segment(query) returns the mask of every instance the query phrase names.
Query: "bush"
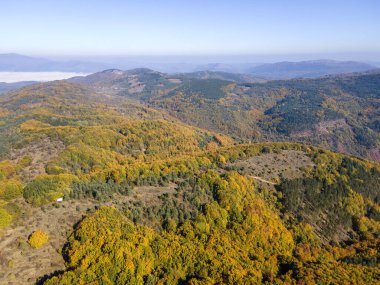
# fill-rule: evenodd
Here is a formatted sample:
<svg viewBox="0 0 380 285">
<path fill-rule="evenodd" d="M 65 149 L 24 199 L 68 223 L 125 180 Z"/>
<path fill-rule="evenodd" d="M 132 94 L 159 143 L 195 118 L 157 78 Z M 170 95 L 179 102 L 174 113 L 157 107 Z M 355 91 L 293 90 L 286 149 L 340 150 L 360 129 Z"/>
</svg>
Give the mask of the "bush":
<svg viewBox="0 0 380 285">
<path fill-rule="evenodd" d="M 2 209 L 0 209 L 0 229 L 4 228 L 10 225 L 11 221 L 12 221 L 12 217 L 6 210 Z"/>
<path fill-rule="evenodd" d="M 70 192 L 71 191 L 70 186 L 73 180 L 77 179 L 76 177 L 68 174 L 61 174 L 59 175 L 40 175 L 34 180 L 27 184 L 24 190 L 24 197 L 27 202 L 32 204 L 38 206 L 52 202 Z"/>
<path fill-rule="evenodd" d="M 22 196 L 23 190 L 22 183 L 17 180 L 13 179 L 11 180 L 0 182 L 0 199 L 2 199 L 8 201 L 9 201 L 15 198 Z"/>
<path fill-rule="evenodd" d="M 75 181 L 71 186 L 72 190 L 69 195 L 70 198 L 78 199 L 85 198 L 91 198 L 95 199 L 99 201 L 105 201 L 112 197 L 113 194 L 118 193 L 124 195 L 129 195 L 132 190 L 132 186 L 125 183 L 121 184 L 117 184 L 111 180 L 107 182 L 97 181 Z"/>
<path fill-rule="evenodd" d="M 39 248 L 46 244 L 48 242 L 49 238 L 48 234 L 44 231 L 40 230 L 35 230 L 30 236 L 28 240 L 29 245 L 33 248 Z"/>
</svg>

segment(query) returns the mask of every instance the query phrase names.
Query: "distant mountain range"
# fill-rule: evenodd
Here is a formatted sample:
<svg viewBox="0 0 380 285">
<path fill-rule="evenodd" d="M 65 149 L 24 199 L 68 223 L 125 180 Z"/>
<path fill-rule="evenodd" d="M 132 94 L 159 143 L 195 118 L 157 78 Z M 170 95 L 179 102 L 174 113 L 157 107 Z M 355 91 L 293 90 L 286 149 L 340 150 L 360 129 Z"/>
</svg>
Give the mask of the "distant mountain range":
<svg viewBox="0 0 380 285">
<path fill-rule="evenodd" d="M 0 71 L 27 72 L 43 72 L 50 71 L 73 72 L 81 72 L 90 73 L 112 68 L 129 69 L 144 67 L 153 69 L 168 73 L 178 73 L 201 72 L 207 71 L 210 72 L 235 73 L 243 74 L 247 78 L 245 82 L 257 82 L 257 79 L 266 80 L 304 78 L 315 78 L 330 75 L 345 73 L 361 72 L 371 70 L 376 68 L 376 66 L 365 63 L 349 61 L 318 60 L 295 62 L 284 62 L 260 64 L 254 63 L 215 63 L 201 64 L 179 63 L 147 63 L 124 60 L 108 62 L 100 62 L 73 60 L 67 61 L 59 61 L 42 58 L 37 58 L 12 53 L 10 54 L 0 54 Z M 208 76 L 201 73 L 196 76 Z"/>
<path fill-rule="evenodd" d="M 11 53 L 9 54 L 0 54 L 0 71 L 27 72 L 43 72 L 50 71 L 73 72 L 94 72 L 106 69 L 111 67 L 106 64 L 100 63 L 81 61 L 56 61 L 43 58 L 38 58 L 32 57 Z"/>
<path fill-rule="evenodd" d="M 212 71 L 206 70 L 204 71 L 200 71 L 188 73 L 183 73 L 180 75 L 182 78 L 203 79 L 218 79 L 236 82 L 247 83 L 257 83 L 264 82 L 268 81 L 264 78 L 259 76 L 254 76 L 249 74 L 239 73 L 234 73 L 218 71 Z"/>
<path fill-rule="evenodd" d="M 375 66 L 364 63 L 349 61 L 316 60 L 312 61 L 292 62 L 282 62 L 271 64 L 264 64 L 253 68 L 247 71 L 247 73 L 258 76 L 264 77 L 268 79 L 281 79 L 304 78 L 315 78 L 327 75 L 347 73 L 367 71 L 376 68 Z"/>
</svg>

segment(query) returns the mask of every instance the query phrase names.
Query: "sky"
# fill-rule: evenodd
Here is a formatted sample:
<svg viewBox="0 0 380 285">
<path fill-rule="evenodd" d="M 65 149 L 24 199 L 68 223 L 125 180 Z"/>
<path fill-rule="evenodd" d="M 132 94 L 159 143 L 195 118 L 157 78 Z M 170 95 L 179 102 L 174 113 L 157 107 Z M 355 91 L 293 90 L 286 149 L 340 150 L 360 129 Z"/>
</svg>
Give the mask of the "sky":
<svg viewBox="0 0 380 285">
<path fill-rule="evenodd" d="M 273 55 L 301 56 L 310 55 L 328 55 L 343 56 L 380 60 L 380 0 L 374 0 L 248 0 L 123 0 L 58 0 L 0 0 L 0 53 L 19 53 L 28 55 L 51 56 L 221 56 L 243 57 L 249 55 L 259 55 L 263 58 Z"/>
</svg>

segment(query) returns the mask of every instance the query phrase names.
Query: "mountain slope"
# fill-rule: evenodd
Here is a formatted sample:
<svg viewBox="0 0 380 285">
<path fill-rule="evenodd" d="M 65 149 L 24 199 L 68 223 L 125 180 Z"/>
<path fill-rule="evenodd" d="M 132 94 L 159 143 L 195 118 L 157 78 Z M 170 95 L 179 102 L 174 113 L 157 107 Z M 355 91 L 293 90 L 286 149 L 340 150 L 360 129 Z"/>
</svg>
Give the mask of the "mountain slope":
<svg viewBox="0 0 380 285">
<path fill-rule="evenodd" d="M 194 79 L 163 96 L 153 96 L 147 100 L 149 105 L 166 110 L 172 115 L 190 124 L 228 134 L 239 138 L 253 140 L 286 140 L 301 141 L 352 154 L 368 157 L 379 161 L 379 131 L 378 127 L 380 98 L 378 92 L 380 84 L 380 74 L 376 74 L 333 77 L 318 79 L 282 81 L 275 81 L 262 84 L 238 84 L 220 80 L 217 87 L 212 80 L 198 81 Z"/>
<path fill-rule="evenodd" d="M 3 93 L 17 89 L 29 85 L 34 84 L 37 82 L 26 81 L 28 82 L 23 81 L 25 82 L 9 83 L 0 82 L 0 94 Z"/>
<path fill-rule="evenodd" d="M 348 189 L 339 189 L 332 199 L 329 189 L 313 201 L 327 225 L 344 232 L 349 228 L 349 235 L 337 237 L 336 233 L 320 232 L 319 225 L 309 224 L 319 220 L 308 220 L 308 211 L 300 211 L 306 216 L 298 221 L 298 212 L 286 206 L 294 201 L 294 195 L 286 190 L 286 180 L 281 184 L 279 190 L 263 196 L 256 189 L 249 177 L 230 170 L 235 163 L 273 151 L 279 153 L 280 149 L 296 149 L 312 158 L 317 168 L 306 178 L 324 183 L 331 179 L 338 179 L 344 173 L 355 180 L 355 176 L 346 163 L 353 163 L 357 169 L 362 169 L 371 173 L 374 185 L 378 185 L 380 174 L 378 166 L 341 156 L 309 149 L 305 146 L 281 144 L 275 145 L 268 144 L 235 147 L 221 150 L 207 156 L 217 165 L 221 157 L 231 164 L 225 167 L 226 173 L 220 174 L 212 169 L 216 165 L 202 166 L 202 171 L 194 167 L 188 181 L 182 179 L 176 193 L 166 193 L 160 196 L 161 203 L 156 206 L 128 206 L 127 219 L 117 210 L 110 208 L 102 208 L 81 222 L 70 237 L 68 245 L 64 248 L 68 269 L 49 280 L 45 284 L 72 282 L 93 282 L 100 278 L 112 283 L 142 282 L 147 279 L 153 282 L 170 282 L 176 284 L 183 282 L 204 282 L 245 283 L 280 282 L 286 280 L 305 282 L 316 280 L 321 283 L 354 281 L 360 283 L 367 279 L 376 282 L 378 271 L 376 264 L 378 242 L 375 237 L 379 232 L 355 232 L 349 220 L 354 219 L 363 230 L 366 223 L 378 223 L 363 214 L 364 204 L 359 203 L 361 195 Z M 339 239 L 350 239 L 359 234 L 368 235 L 368 241 L 355 242 L 352 248 L 323 246 L 314 230 L 328 240 L 333 236 Z M 279 219 L 276 209 L 268 201 L 285 205 L 283 219 Z M 156 225 L 156 219 L 160 220 L 164 229 L 153 232 L 149 225 Z M 368 260 L 374 260 L 374 266 L 362 265 Z M 365 185 L 355 188 L 361 191 L 367 189 Z M 330 200 L 331 205 L 325 205 L 325 199 Z M 344 169 L 338 170 L 338 165 L 345 165 Z M 326 171 L 325 162 L 332 168 Z M 323 274 L 318 273 L 320 268 L 324 268 Z M 339 219 L 332 218 L 339 212 Z M 329 251 L 339 252 L 334 256 Z M 104 243 L 107 248 L 97 246 Z M 183 220 L 185 216 L 194 217 Z M 355 257 L 358 263 L 352 263 Z M 359 248 L 362 248 L 362 258 Z"/>
<path fill-rule="evenodd" d="M 285 140 L 305 142 L 342 152 L 370 158 L 374 160 L 380 161 L 378 121 L 380 74 L 375 71 L 332 76 L 316 79 L 298 79 L 249 84 L 236 82 L 232 76 L 223 75 L 222 79 L 215 74 L 205 73 L 169 75 L 145 69 L 137 69 L 129 71 L 111 70 L 72 80 L 95 88 L 100 91 L 137 100 L 149 106 L 163 110 L 188 124 L 233 136 L 241 141 L 281 141 Z"/>
</svg>

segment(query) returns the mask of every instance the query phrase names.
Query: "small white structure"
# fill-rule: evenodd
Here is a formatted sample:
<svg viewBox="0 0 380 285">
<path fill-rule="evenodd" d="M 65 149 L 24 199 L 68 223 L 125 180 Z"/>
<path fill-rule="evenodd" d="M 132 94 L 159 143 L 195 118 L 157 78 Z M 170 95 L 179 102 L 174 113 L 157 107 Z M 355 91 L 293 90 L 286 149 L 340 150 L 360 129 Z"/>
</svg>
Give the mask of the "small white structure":
<svg viewBox="0 0 380 285">
<path fill-rule="evenodd" d="M 58 202 L 63 202 L 63 197 L 59 198 L 55 201 Z"/>
</svg>

